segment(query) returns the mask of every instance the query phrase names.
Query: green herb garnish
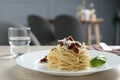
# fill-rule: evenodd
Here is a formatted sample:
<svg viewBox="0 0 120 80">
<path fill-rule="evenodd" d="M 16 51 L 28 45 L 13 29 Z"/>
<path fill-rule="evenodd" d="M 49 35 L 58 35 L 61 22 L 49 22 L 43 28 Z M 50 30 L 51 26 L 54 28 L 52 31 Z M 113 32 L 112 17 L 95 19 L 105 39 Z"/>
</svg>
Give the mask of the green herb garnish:
<svg viewBox="0 0 120 80">
<path fill-rule="evenodd" d="M 103 66 L 101 65 L 105 64 L 107 59 L 103 56 L 97 56 L 90 61 L 91 65 L 91 66 L 96 67 Z"/>
</svg>

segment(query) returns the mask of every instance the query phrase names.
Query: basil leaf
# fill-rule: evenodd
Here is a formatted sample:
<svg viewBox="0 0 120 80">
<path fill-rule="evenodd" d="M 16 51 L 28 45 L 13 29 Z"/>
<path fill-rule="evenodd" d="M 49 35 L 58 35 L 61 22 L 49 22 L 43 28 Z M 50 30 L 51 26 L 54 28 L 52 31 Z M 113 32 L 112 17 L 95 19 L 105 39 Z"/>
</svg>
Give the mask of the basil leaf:
<svg viewBox="0 0 120 80">
<path fill-rule="evenodd" d="M 103 66 L 101 65 L 105 64 L 107 59 L 103 56 L 97 56 L 90 61 L 91 65 L 91 66 L 96 67 Z"/>
</svg>

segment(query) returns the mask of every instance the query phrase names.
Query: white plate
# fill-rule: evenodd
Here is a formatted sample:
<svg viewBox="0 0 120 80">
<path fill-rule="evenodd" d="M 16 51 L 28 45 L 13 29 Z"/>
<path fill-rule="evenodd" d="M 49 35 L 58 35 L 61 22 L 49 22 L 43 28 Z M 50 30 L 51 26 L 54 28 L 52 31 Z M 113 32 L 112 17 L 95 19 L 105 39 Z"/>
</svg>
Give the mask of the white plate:
<svg viewBox="0 0 120 80">
<path fill-rule="evenodd" d="M 38 63 L 39 60 L 43 58 L 43 57 L 49 53 L 49 50 L 45 50 L 43 51 L 39 51 L 27 53 L 21 56 L 16 59 L 16 63 L 21 66 L 25 68 L 30 69 L 35 71 L 39 71 L 44 73 L 53 75 L 66 76 L 78 76 L 91 74 L 97 72 L 103 71 L 106 70 L 111 69 L 120 65 L 120 56 L 118 56 L 114 54 L 111 53 L 98 51 L 90 50 L 88 52 L 91 58 L 95 57 L 99 55 L 103 55 L 104 56 L 107 58 L 107 63 L 104 65 L 100 67 L 96 68 L 90 68 L 86 70 L 78 71 L 63 71 L 49 70 L 47 67 L 47 63 L 43 64 L 44 63 Z"/>
</svg>

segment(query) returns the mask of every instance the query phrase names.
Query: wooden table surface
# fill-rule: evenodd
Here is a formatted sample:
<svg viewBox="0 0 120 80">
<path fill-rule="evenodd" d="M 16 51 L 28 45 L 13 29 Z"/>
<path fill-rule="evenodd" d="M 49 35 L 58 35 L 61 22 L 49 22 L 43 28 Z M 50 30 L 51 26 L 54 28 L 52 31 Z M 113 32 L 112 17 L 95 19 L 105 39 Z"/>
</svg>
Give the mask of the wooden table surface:
<svg viewBox="0 0 120 80">
<path fill-rule="evenodd" d="M 100 72 L 84 76 L 68 77 L 57 76 L 49 75 L 39 72 L 30 70 L 19 66 L 19 65 L 16 64 L 15 60 L 4 60 L 0 59 L 0 80 L 120 80 L 120 67 L 119 67 L 105 71 Z M 54 46 L 32 46 L 30 47 L 31 51 L 36 51 L 50 49 Z M 9 46 L 0 46 L 0 55 L 9 54 Z M 120 48 L 120 46 L 115 46 L 117 47 L 112 46 L 112 48 Z"/>
</svg>

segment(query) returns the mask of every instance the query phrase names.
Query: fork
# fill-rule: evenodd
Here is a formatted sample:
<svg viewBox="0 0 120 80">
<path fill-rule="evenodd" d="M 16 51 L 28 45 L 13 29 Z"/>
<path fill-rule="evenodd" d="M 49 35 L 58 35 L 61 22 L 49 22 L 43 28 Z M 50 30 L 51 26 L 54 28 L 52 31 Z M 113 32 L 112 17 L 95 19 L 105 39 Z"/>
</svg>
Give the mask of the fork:
<svg viewBox="0 0 120 80">
<path fill-rule="evenodd" d="M 20 56 L 24 54 L 25 53 L 18 53 L 20 54 L 16 54 L 10 55 L 12 54 L 2 55 L 1 54 L 0 59 L 15 59 Z"/>
</svg>

